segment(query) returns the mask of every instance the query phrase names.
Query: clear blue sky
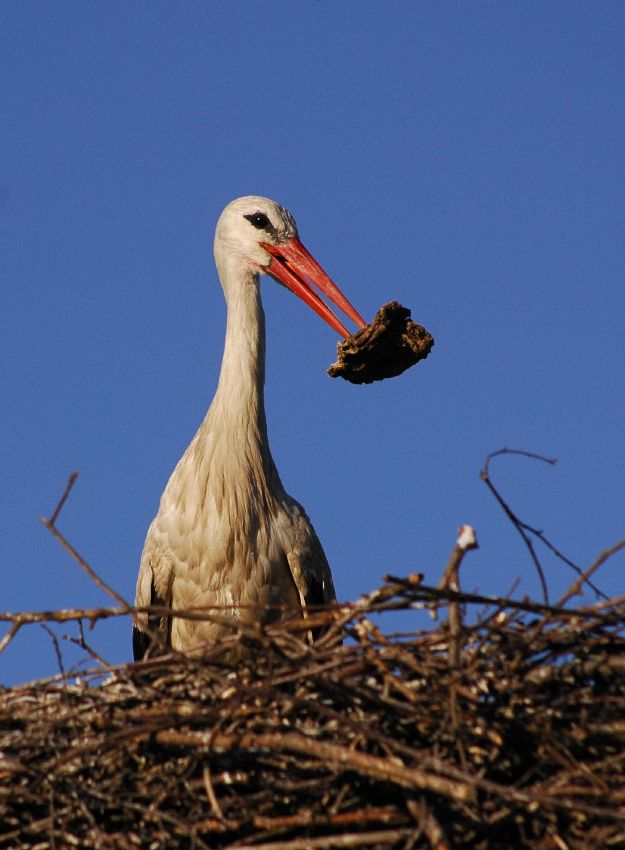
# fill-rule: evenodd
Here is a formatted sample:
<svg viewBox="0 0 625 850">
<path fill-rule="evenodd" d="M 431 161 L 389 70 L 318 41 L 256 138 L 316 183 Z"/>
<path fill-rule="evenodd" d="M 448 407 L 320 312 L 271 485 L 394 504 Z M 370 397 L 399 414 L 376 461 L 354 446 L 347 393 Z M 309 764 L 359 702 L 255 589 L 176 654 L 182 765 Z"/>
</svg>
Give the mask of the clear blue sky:
<svg viewBox="0 0 625 850">
<path fill-rule="evenodd" d="M 494 478 L 513 507 L 583 567 L 625 534 L 624 246 L 625 6 L 620 2 L 392 2 L 388 4 L 353 2 L 40 2 L 4 0 L 0 9 L 3 126 L 0 195 L 2 273 L 1 604 L 4 611 L 109 604 L 41 526 L 37 517 L 51 513 L 73 469 L 81 475 L 58 525 L 104 579 L 130 599 L 143 540 L 168 476 L 213 398 L 221 357 L 226 309 L 212 259 L 213 227 L 224 204 L 241 194 L 266 194 L 291 208 L 303 240 L 367 319 L 388 299 L 400 299 L 437 338 L 431 358 L 397 379 L 359 388 L 325 376 L 335 354 L 336 335 L 297 299 L 266 278 L 262 287 L 268 322 L 267 409 L 272 450 L 286 489 L 306 506 L 331 562 L 340 599 L 350 599 L 377 586 L 385 572 L 422 571 L 435 584 L 462 522 L 475 524 L 482 548 L 464 561 L 464 587 L 502 594 L 520 577 L 517 595 L 539 596 L 540 588 L 523 545 L 478 476 L 485 454 L 506 445 L 558 457 L 556 467 L 505 457 L 493 467 Z M 6 684 L 56 672 L 51 640 L 32 626 L 0 658 L 0 682 Z M 130 658 L 129 623 L 120 620 L 97 627 L 89 640 L 113 662 Z M 623 593 L 624 556 L 606 565 L 598 581 L 608 593 Z M 554 597 L 575 577 L 564 566 L 544 557 Z"/>
</svg>

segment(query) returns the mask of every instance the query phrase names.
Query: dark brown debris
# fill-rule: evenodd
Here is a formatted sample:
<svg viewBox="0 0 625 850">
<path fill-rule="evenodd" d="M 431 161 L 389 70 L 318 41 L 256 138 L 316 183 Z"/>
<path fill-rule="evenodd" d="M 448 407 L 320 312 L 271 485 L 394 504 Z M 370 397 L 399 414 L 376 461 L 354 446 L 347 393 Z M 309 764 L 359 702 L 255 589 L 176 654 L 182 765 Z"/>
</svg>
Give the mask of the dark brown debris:
<svg viewBox="0 0 625 850">
<path fill-rule="evenodd" d="M 392 301 L 382 306 L 371 323 L 337 344 L 338 360 L 326 370 L 331 377 L 339 376 L 354 384 L 370 383 L 399 375 L 414 364 L 427 357 L 434 344 L 433 337 L 424 327 L 415 323 L 410 319 L 411 311 L 396 301 Z"/>
</svg>

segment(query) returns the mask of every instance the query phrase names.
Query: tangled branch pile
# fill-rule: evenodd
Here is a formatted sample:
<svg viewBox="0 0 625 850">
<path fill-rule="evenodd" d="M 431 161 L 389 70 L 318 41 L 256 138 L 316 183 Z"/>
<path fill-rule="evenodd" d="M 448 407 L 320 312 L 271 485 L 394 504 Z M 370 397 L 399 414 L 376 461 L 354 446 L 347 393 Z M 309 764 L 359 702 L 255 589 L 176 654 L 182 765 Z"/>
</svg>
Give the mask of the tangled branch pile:
<svg viewBox="0 0 625 850">
<path fill-rule="evenodd" d="M 382 588 L 352 605 L 317 617 L 333 624 L 313 647 L 304 640 L 302 623 L 283 623 L 262 633 L 238 637 L 249 647 L 248 659 L 233 670 L 219 662 L 169 657 L 83 676 L 81 680 L 40 682 L 0 692 L 0 848 L 251 848 L 273 850 L 336 847 L 417 848 L 598 850 L 625 846 L 625 645 L 623 633 L 625 599 L 575 609 L 491 599 L 425 587 L 415 578 L 389 580 Z M 477 612 L 450 631 L 451 619 L 427 631 L 391 636 L 382 634 L 383 611 L 431 606 Z"/>
</svg>

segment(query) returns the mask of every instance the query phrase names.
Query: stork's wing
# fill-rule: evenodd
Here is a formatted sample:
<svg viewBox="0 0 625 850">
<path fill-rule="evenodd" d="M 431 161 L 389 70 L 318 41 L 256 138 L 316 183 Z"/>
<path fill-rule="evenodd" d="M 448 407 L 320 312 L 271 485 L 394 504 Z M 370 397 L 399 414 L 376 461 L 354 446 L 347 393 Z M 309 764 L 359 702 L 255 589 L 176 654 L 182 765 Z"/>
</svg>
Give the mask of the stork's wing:
<svg viewBox="0 0 625 850">
<path fill-rule="evenodd" d="M 135 605 L 138 607 L 155 606 L 171 608 L 171 582 L 167 579 L 163 582 L 163 574 L 171 572 L 163 564 L 158 552 L 152 543 L 150 529 L 147 536 L 142 555 L 136 590 Z M 164 648 L 171 645 L 171 618 L 165 616 L 141 614 L 135 618 L 132 631 L 133 653 L 135 662 L 162 653 Z M 160 579 L 157 590 L 157 578 Z"/>
<path fill-rule="evenodd" d="M 296 532 L 291 550 L 287 555 L 289 566 L 304 610 L 329 604 L 336 600 L 336 596 L 330 568 L 321 544 L 312 525 L 302 508 L 298 505 L 299 511 L 296 520 Z"/>
</svg>

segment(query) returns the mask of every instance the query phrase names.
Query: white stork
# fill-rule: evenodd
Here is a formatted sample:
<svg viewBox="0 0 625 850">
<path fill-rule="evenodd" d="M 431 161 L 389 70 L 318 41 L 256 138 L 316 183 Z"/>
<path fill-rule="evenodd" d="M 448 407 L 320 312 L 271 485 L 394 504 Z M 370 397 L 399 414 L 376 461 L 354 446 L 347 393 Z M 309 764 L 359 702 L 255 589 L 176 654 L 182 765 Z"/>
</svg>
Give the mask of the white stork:
<svg viewBox="0 0 625 850">
<path fill-rule="evenodd" d="M 269 449 L 263 395 L 265 363 L 265 323 L 259 288 L 259 274 L 267 274 L 291 289 L 342 336 L 349 335 L 345 327 L 311 287 L 309 280 L 361 327 L 366 324 L 299 240 L 295 221 L 288 211 L 268 198 L 250 196 L 231 201 L 218 219 L 213 252 L 227 303 L 227 328 L 220 376 L 214 399 L 195 436 L 175 468 L 162 495 L 159 510 L 149 528 L 142 553 L 136 591 L 136 606 L 161 605 L 174 609 L 203 609 L 235 623 L 264 624 L 293 609 L 306 613 L 307 606 L 331 602 L 336 598 L 329 566 L 317 536 L 302 506 L 285 492 Z M 178 618 L 152 618 L 138 614 L 133 629 L 133 651 L 137 661 L 159 650 L 148 634 L 158 628 L 162 644 L 194 654 L 232 629 L 223 623 Z"/>
</svg>

